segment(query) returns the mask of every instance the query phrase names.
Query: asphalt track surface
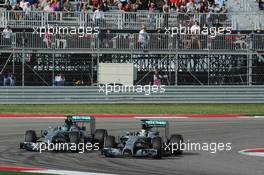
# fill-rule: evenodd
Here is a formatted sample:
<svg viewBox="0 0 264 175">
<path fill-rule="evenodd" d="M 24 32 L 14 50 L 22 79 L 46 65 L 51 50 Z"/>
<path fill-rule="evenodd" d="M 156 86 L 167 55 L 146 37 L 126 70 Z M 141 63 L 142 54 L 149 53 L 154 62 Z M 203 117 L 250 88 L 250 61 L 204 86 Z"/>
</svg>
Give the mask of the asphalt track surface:
<svg viewBox="0 0 264 175">
<path fill-rule="evenodd" d="M 264 126 L 264 119 L 240 119 L 170 119 L 170 132 L 183 134 L 185 141 L 204 143 L 217 142 L 231 143 L 232 151 L 223 151 L 213 154 L 208 151 L 186 151 L 183 156 L 173 157 L 164 157 L 160 160 L 156 160 L 149 158 L 131 158 L 127 159 L 119 158 L 106 158 L 97 152 L 91 152 L 82 154 L 74 153 L 62 153 L 46 152 L 41 154 L 36 152 L 29 152 L 19 149 L 19 142 L 23 140 L 25 130 L 30 129 L 34 129 L 38 132 L 48 126 L 57 126 L 62 124 L 63 119 L 0 119 L 0 165 L 32 167 L 67 170 L 107 173 L 114 174 L 143 175 L 147 174 L 160 175 L 170 174 L 185 175 L 263 175 L 264 171 L 264 157 L 255 157 L 242 155 L 238 153 L 239 150 L 251 148 L 263 148 Z M 138 131 L 140 126 L 140 119 L 97 119 L 97 128 L 107 128 L 109 133 L 115 135 L 121 135 L 128 131 Z"/>
</svg>

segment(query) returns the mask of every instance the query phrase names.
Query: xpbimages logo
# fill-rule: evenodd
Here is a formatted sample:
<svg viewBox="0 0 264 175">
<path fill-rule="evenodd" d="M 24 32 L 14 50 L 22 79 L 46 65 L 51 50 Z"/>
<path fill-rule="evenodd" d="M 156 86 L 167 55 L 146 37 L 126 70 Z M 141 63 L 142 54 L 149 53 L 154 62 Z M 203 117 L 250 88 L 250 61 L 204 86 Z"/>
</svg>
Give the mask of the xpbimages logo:
<svg viewBox="0 0 264 175">
<path fill-rule="evenodd" d="M 140 94 L 144 93 L 144 95 L 150 95 L 154 93 L 163 93 L 167 90 L 165 90 L 165 85 L 158 86 L 156 85 L 123 85 L 119 85 L 115 83 L 111 84 L 107 84 L 97 86 L 99 87 L 98 92 L 105 93 L 105 95 L 108 95 L 110 93 L 140 93 Z"/>
<path fill-rule="evenodd" d="M 89 27 L 79 26 L 77 27 L 73 26 L 69 27 L 65 26 L 51 25 L 48 24 L 47 26 L 35 27 L 33 27 L 33 34 L 36 34 L 40 36 L 41 37 L 45 35 L 46 33 L 52 35 L 76 35 L 79 37 L 84 37 L 87 35 L 98 35 L 99 33 L 99 27 Z"/>
</svg>

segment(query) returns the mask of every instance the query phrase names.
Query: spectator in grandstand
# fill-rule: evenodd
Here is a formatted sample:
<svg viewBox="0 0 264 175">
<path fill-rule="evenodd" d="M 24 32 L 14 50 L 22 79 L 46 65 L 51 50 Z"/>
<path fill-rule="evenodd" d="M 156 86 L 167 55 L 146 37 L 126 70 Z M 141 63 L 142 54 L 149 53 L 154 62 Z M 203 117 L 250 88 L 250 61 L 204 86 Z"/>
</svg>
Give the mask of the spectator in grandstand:
<svg viewBox="0 0 264 175">
<path fill-rule="evenodd" d="M 224 5 L 224 1 L 226 0 L 215 0 L 215 3 L 218 8 L 220 8 Z"/>
<path fill-rule="evenodd" d="M 22 16 L 23 15 L 19 12 L 24 10 L 21 8 L 19 3 L 17 3 L 14 7 L 13 9 L 15 13 L 14 12 L 15 16 L 16 21 L 17 20 L 21 20 Z"/>
<path fill-rule="evenodd" d="M 264 0 L 259 0 L 259 8 L 260 10 L 264 10 Z"/>
<path fill-rule="evenodd" d="M 153 77 L 153 85 L 160 86 L 161 86 L 161 82 L 162 76 L 160 74 L 159 69 L 155 69 Z"/>
<path fill-rule="evenodd" d="M 10 1 L 7 1 L 4 7 L 6 10 L 12 10 L 13 8 L 11 4 L 10 5 Z M 15 4 L 15 3 L 14 2 L 14 4 Z"/>
<path fill-rule="evenodd" d="M 186 5 L 186 12 L 189 13 L 194 13 L 195 11 L 195 9 L 194 2 L 190 0 Z"/>
<path fill-rule="evenodd" d="M 102 9 L 101 9 L 99 5 L 95 11 L 94 10 L 93 17 L 93 22 L 94 22 L 96 26 L 101 26 L 103 24 L 104 16 Z"/>
<path fill-rule="evenodd" d="M 198 49 L 202 48 L 201 47 L 200 36 L 201 29 L 200 26 L 199 26 L 197 21 L 196 20 L 193 26 L 192 26 L 190 30 L 191 30 L 192 38 L 192 43 L 194 46 L 195 49 L 197 45 Z"/>
<path fill-rule="evenodd" d="M 170 7 L 168 3 L 168 0 L 166 0 L 164 5 L 162 6 L 162 10 L 164 14 L 164 26 L 167 27 L 168 27 L 168 22 L 170 11 Z"/>
<path fill-rule="evenodd" d="M 3 86 L 15 86 L 15 80 L 16 82 L 15 77 L 14 75 L 9 73 L 8 75 L 4 75 L 3 82 Z"/>
<path fill-rule="evenodd" d="M 191 34 L 200 34 L 201 29 L 199 25 L 198 26 L 198 21 L 195 21 L 194 26 L 193 24 L 191 28 L 190 31 L 191 29 Z"/>
<path fill-rule="evenodd" d="M 15 86 L 16 80 L 15 76 L 12 74 L 11 73 L 9 77 L 10 85 L 11 86 Z"/>
<path fill-rule="evenodd" d="M 130 12 L 131 10 L 130 4 L 128 3 L 124 5 L 123 4 L 121 10 L 125 12 Z M 129 18 L 127 14 L 125 14 L 125 18 L 128 19 Z"/>
<path fill-rule="evenodd" d="M 26 5 L 23 9 L 23 13 L 24 11 L 27 19 L 28 18 L 30 14 L 31 10 L 32 12 L 31 7 L 29 3 L 26 3 Z"/>
<path fill-rule="evenodd" d="M 51 5 L 51 3 L 47 3 L 44 8 L 44 10 L 43 8 L 44 12 L 54 12 L 54 10 Z"/>
<path fill-rule="evenodd" d="M 61 74 L 59 74 L 55 76 L 54 79 L 54 85 L 57 86 L 64 86 L 65 84 L 65 76 Z"/>
<path fill-rule="evenodd" d="M 166 44 L 167 46 L 166 40 L 164 39 L 166 39 L 161 31 L 161 28 L 157 28 L 156 32 L 154 36 L 155 36 L 154 42 L 155 46 L 154 47 L 158 49 L 163 49 Z"/>
<path fill-rule="evenodd" d="M 49 32 L 45 32 L 43 41 L 46 45 L 47 48 L 51 48 L 51 40 L 52 34 Z"/>
<path fill-rule="evenodd" d="M 109 11 L 109 9 L 108 5 L 107 0 L 103 0 L 102 4 L 100 8 L 101 8 L 103 12 L 105 12 Z"/>
<path fill-rule="evenodd" d="M 23 9 L 26 8 L 28 2 L 24 1 L 26 0 L 21 0 L 19 4 L 21 5 L 19 6 Z"/>
<path fill-rule="evenodd" d="M 136 12 L 138 9 L 141 3 L 140 0 L 130 0 L 131 12 Z"/>
<path fill-rule="evenodd" d="M 154 12 L 156 9 L 156 5 L 154 3 L 150 3 L 149 8 L 149 12 Z"/>
<path fill-rule="evenodd" d="M 147 10 L 148 9 L 149 1 L 150 0 L 140 0 L 141 4 L 140 2 L 139 10 Z"/>
<path fill-rule="evenodd" d="M 9 80 L 8 75 L 4 75 L 3 78 L 3 86 L 8 86 L 9 82 Z"/>
<path fill-rule="evenodd" d="M 219 28 L 224 26 L 220 23 L 219 19 L 215 19 L 213 23 L 213 27 Z"/>
<path fill-rule="evenodd" d="M 4 39 L 5 40 L 7 41 L 4 41 L 10 45 L 11 43 L 11 39 L 12 33 L 13 33 L 11 28 L 8 26 L 3 30 L 2 35 Z"/>
<path fill-rule="evenodd" d="M 66 0 L 64 4 L 63 5 L 63 11 L 66 12 L 70 12 L 72 9 L 72 5 L 69 0 Z"/>
<path fill-rule="evenodd" d="M 114 35 L 112 34 L 110 29 L 107 29 L 105 33 L 105 31 L 100 31 L 98 35 L 98 37 L 100 41 L 100 48 L 109 48 L 112 44 L 111 45 L 112 41 L 113 37 L 114 39 Z"/>
<path fill-rule="evenodd" d="M 143 26 L 140 31 L 139 33 L 138 40 L 140 47 L 144 49 L 148 46 L 150 40 L 150 36 L 149 35 L 146 31 L 146 27 L 144 26 Z"/>
<path fill-rule="evenodd" d="M 210 7 L 208 7 L 209 10 L 214 13 L 219 13 L 220 12 L 220 8 L 217 7 L 216 4 L 214 4 Z M 221 5 L 221 7 L 222 7 L 222 6 Z"/>
</svg>

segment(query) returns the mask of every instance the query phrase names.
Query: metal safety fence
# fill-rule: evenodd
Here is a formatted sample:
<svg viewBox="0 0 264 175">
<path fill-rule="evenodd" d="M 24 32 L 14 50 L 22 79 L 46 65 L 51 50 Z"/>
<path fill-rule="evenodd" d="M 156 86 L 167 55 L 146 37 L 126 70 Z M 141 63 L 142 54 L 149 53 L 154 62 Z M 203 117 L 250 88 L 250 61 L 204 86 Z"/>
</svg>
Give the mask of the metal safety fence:
<svg viewBox="0 0 264 175">
<path fill-rule="evenodd" d="M 31 87 L 0 87 L 0 104 L 109 104 L 114 103 L 119 104 L 128 103 L 132 104 L 133 103 L 159 103 L 157 104 L 166 103 L 230 103 L 264 103 L 264 93 L 263 95 L 264 86 L 210 86 L 165 86 L 165 93 L 156 93 L 149 95 L 144 95 L 144 93 L 110 93 L 106 95 L 100 92 L 98 87 L 47 87 L 39 86 Z"/>
<path fill-rule="evenodd" d="M 230 51 L 235 50 L 247 50 L 251 49 L 263 51 L 264 49 L 264 34 L 258 34 L 249 35 L 239 34 L 229 34 L 217 35 L 214 37 L 210 35 L 196 34 L 174 35 L 162 33 L 148 33 L 146 38 L 140 39 L 140 34 L 118 33 L 80 34 L 71 35 L 71 34 L 55 34 L 48 37 L 44 34 L 24 33 L 13 33 L 12 38 L 5 38 L 1 34 L 0 39 L 0 47 L 19 49 L 41 49 L 48 50 L 53 49 L 60 50 L 64 50 L 68 49 L 77 50 L 87 49 L 117 51 L 156 51 L 195 50 L 226 50 Z M 24 38 L 24 43 L 22 42 Z"/>
</svg>

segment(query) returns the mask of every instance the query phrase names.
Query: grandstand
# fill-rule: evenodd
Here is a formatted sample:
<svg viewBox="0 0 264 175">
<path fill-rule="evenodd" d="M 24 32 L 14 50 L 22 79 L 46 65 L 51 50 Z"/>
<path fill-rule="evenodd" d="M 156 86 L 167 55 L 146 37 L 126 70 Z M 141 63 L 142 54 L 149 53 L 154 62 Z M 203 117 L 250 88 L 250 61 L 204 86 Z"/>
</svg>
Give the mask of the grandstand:
<svg viewBox="0 0 264 175">
<path fill-rule="evenodd" d="M 153 70 L 158 69 L 164 74 L 168 75 L 168 79 L 162 83 L 170 85 L 264 85 L 264 12 L 259 9 L 259 4 L 254 0 L 213 0 L 203 1 L 195 0 L 185 1 L 171 0 L 166 3 L 162 0 L 120 1 L 101 0 L 83 1 L 47 1 L 22 0 L 17 3 L 6 1 L 0 6 L 0 77 L 1 82 L 6 74 L 14 74 L 16 81 L 16 85 L 29 86 L 52 86 L 56 74 L 64 74 L 66 80 L 64 85 L 76 85 L 77 80 L 81 80 L 81 85 L 93 85 L 97 83 L 97 69 L 99 63 L 133 63 L 137 70 L 137 78 L 134 84 L 150 84 L 153 80 Z M 184 26 L 190 29 L 194 26 L 196 21 L 201 28 L 205 27 L 218 29 L 223 28 L 231 30 L 224 30 L 223 34 L 211 35 L 215 32 L 210 30 L 208 34 L 201 33 L 179 33 L 173 34 L 177 28 Z M 144 47 L 139 43 L 139 36 L 143 26 L 150 37 Z M 10 37 L 6 37 L 4 30 L 9 26 L 11 28 Z M 72 32 L 76 28 L 78 32 Z M 46 35 L 50 31 L 52 35 Z M 88 32 L 84 30 L 88 28 Z"/>
</svg>

